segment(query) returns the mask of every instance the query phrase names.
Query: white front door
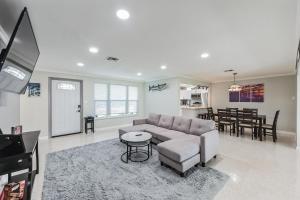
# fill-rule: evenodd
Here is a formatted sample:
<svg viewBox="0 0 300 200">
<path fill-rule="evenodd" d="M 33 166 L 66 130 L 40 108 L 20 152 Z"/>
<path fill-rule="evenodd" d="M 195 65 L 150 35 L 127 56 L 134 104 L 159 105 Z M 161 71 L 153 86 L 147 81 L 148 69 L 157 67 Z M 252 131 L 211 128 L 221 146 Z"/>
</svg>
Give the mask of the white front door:
<svg viewBox="0 0 300 200">
<path fill-rule="evenodd" d="M 52 114 L 52 136 L 56 136 L 68 134 L 81 132 L 81 100 L 80 102 L 81 96 L 81 91 L 80 86 L 81 82 L 77 81 L 61 80 L 51 80 L 51 84 L 52 90 L 51 98 L 52 106 L 51 104 Z"/>
</svg>

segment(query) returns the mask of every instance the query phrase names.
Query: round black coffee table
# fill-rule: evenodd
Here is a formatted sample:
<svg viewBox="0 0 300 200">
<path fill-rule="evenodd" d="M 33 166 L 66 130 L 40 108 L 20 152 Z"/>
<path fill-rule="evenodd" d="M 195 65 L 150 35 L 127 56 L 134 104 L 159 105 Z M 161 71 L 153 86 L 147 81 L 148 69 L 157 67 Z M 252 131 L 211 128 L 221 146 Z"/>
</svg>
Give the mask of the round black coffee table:
<svg viewBox="0 0 300 200">
<path fill-rule="evenodd" d="M 129 160 L 133 162 L 143 162 L 149 159 L 152 154 L 152 142 L 151 144 L 152 135 L 148 133 L 144 132 L 128 132 L 130 133 L 126 133 L 121 136 L 122 141 L 126 144 L 127 148 L 126 152 L 121 155 L 121 160 L 127 164 Z M 147 147 L 147 150 L 144 149 L 144 147 Z"/>
</svg>

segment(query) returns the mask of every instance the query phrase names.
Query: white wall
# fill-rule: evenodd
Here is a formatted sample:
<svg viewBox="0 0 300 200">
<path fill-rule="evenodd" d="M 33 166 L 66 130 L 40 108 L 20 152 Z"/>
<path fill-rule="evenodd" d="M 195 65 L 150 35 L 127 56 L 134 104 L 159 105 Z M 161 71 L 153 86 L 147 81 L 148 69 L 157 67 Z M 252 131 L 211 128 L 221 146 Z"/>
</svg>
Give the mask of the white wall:
<svg viewBox="0 0 300 200">
<path fill-rule="evenodd" d="M 300 151 L 300 73 L 298 70 L 297 77 L 297 149 L 299 149 Z"/>
<path fill-rule="evenodd" d="M 217 108 L 233 107 L 244 108 L 258 108 L 260 114 L 267 114 L 267 123 L 272 123 L 276 110 L 280 110 L 280 113 L 278 123 L 278 129 L 281 130 L 295 132 L 296 130 L 296 84 L 297 84 L 295 75 L 286 76 L 269 78 L 240 81 L 237 83 L 242 85 L 249 84 L 264 83 L 265 91 L 265 101 L 262 103 L 247 103 L 243 102 L 231 103 L 229 101 L 229 96 L 228 89 L 232 82 L 216 83 L 212 85 L 212 105 L 216 112 Z"/>
<path fill-rule="evenodd" d="M 180 83 L 179 79 L 175 78 L 171 79 L 161 80 L 149 82 L 145 85 L 145 112 L 146 116 L 150 113 L 157 113 L 171 115 L 179 115 L 180 111 L 180 93 L 179 86 L 180 88 Z M 162 83 L 167 83 L 168 85 L 167 89 L 160 91 L 149 91 L 149 85 L 164 84 Z"/>
<path fill-rule="evenodd" d="M 41 130 L 41 136 L 43 137 L 48 136 L 48 94 L 48 78 L 51 77 L 67 78 L 83 80 L 83 116 L 94 114 L 94 83 L 106 83 L 123 84 L 134 85 L 139 87 L 139 112 L 138 116 L 134 117 L 119 118 L 107 119 L 96 119 L 95 124 L 95 128 L 102 128 L 120 125 L 131 124 L 133 119 L 136 118 L 144 117 L 144 83 L 136 82 L 132 82 L 120 80 L 115 80 L 104 78 L 97 78 L 64 74 L 54 73 L 35 71 L 32 77 L 31 82 L 36 82 L 41 84 L 41 97 L 28 97 L 27 94 L 21 96 L 20 105 L 20 121 L 23 126 L 24 130 Z"/>
<path fill-rule="evenodd" d="M 298 68 L 297 77 L 297 149 L 300 150 L 300 72 Z M 299 40 L 300 38 L 300 0 L 298 0 L 297 3 L 297 17 L 296 34 L 297 40 Z M 298 64 L 300 65 L 300 63 Z M 300 66 L 298 67 L 300 68 Z"/>
</svg>

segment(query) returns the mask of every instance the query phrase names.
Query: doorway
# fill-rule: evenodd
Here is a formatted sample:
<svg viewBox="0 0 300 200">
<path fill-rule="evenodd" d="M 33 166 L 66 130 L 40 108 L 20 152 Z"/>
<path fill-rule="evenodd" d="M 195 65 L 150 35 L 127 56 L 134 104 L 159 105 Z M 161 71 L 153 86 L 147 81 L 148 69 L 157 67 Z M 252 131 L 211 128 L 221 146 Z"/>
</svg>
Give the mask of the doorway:
<svg viewBox="0 0 300 200">
<path fill-rule="evenodd" d="M 54 78 L 50 77 L 49 80 L 49 131 L 50 137 L 53 137 L 65 135 L 78 133 L 82 132 L 83 110 L 82 106 L 83 96 L 82 91 L 83 93 L 83 84 L 82 80 L 69 79 L 59 78 Z"/>
</svg>

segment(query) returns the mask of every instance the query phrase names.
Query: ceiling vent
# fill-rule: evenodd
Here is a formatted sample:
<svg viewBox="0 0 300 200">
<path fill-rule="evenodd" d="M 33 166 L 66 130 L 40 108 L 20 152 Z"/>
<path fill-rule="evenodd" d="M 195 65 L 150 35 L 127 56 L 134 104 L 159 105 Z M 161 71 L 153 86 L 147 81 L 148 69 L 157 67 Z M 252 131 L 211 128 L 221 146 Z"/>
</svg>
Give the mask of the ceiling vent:
<svg viewBox="0 0 300 200">
<path fill-rule="evenodd" d="M 108 56 L 106 59 L 108 61 L 116 62 L 120 60 L 119 59 L 115 57 Z"/>
</svg>

